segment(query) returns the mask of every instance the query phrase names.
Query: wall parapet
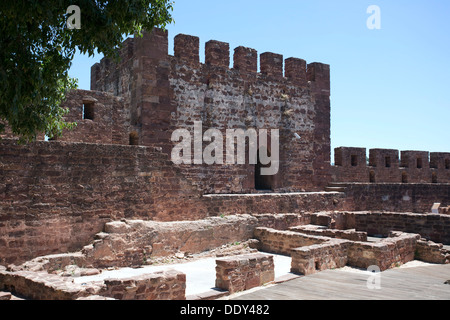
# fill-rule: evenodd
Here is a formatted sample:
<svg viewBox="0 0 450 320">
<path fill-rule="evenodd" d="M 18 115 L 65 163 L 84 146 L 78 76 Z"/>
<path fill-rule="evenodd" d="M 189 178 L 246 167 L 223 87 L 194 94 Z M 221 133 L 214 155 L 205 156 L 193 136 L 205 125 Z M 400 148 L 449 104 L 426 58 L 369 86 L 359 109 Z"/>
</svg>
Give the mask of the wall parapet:
<svg viewBox="0 0 450 320">
<path fill-rule="evenodd" d="M 398 183 L 450 183 L 450 153 L 421 151 L 417 151 L 409 150 L 400 152 L 394 149 L 370 149 L 368 158 L 366 152 L 366 148 L 343 147 L 335 148 L 335 159 L 334 164 L 331 168 L 333 182 Z"/>
<path fill-rule="evenodd" d="M 258 55 L 255 49 L 239 46 L 234 49 L 232 68 L 244 75 L 257 74 L 275 80 L 287 80 L 299 86 L 311 85 L 313 91 L 320 94 L 330 95 L 330 65 L 316 62 L 307 64 L 305 60 L 291 57 L 284 60 L 283 55 L 270 52 L 260 53 L 260 73 L 258 73 Z M 130 67 L 129 63 L 140 51 L 150 39 L 153 41 L 152 48 L 156 48 L 158 58 L 167 60 L 171 57 L 167 50 L 168 34 L 156 28 L 152 33 L 157 33 L 158 37 L 149 37 L 146 31 L 143 37 L 130 38 L 125 41 L 119 54 L 120 60 L 116 62 L 109 58 L 103 58 L 100 62 L 93 65 L 91 69 L 91 90 L 108 90 L 120 96 L 124 91 L 114 83 L 112 75 L 121 73 L 120 69 Z M 179 34 L 174 37 L 174 57 L 192 67 L 197 67 L 199 71 L 204 66 L 218 67 L 226 70 L 230 69 L 230 48 L 228 43 L 215 40 L 211 40 L 205 43 L 205 64 L 200 63 L 200 42 L 198 37 L 184 34 Z"/>
</svg>

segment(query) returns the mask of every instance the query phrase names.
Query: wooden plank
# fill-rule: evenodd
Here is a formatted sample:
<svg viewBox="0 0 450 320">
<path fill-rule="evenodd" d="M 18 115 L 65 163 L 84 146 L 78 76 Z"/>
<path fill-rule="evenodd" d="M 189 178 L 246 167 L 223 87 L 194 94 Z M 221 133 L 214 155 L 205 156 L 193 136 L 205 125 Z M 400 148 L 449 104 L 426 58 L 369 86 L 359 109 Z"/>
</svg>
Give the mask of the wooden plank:
<svg viewBox="0 0 450 320">
<path fill-rule="evenodd" d="M 450 286 L 443 283 L 450 278 L 450 265 L 432 265 L 432 266 L 408 268 L 398 268 L 385 271 L 381 273 L 381 290 L 369 290 L 366 285 L 369 274 L 339 270 L 329 270 L 302 277 L 279 284 L 250 293 L 244 293 L 235 298 L 241 300 L 247 299 L 256 300 L 288 300 L 292 299 L 301 300 L 326 300 L 330 299 L 337 300 L 374 300 L 378 299 L 385 300 L 403 300 L 418 299 L 422 300 L 431 299 L 435 300 L 450 299 Z"/>
</svg>

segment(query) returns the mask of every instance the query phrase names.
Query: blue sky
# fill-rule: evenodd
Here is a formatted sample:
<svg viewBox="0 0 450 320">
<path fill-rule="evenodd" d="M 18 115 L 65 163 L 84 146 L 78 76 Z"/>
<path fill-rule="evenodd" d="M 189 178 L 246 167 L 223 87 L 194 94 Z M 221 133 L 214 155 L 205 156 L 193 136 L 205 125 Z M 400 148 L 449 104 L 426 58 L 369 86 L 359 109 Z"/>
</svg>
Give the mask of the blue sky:
<svg viewBox="0 0 450 320">
<path fill-rule="evenodd" d="M 401 150 L 421 150 L 435 152 L 450 152 L 450 101 L 448 93 L 450 89 L 450 0 L 388 0 L 348 0 L 344 1 L 328 0 L 295 0 L 287 1 L 247 0 L 236 1 L 176 0 L 173 15 L 176 23 L 169 26 L 169 53 L 173 55 L 173 37 L 178 33 L 190 34 L 200 37 L 202 54 L 205 42 L 213 39 L 230 43 L 230 51 L 241 45 L 256 49 L 260 54 L 267 51 L 283 54 L 284 58 L 297 57 L 312 62 L 323 62 L 331 65 L 331 138 L 332 148 L 343 146 L 374 148 L 389 148 Z M 79 78 L 79 89 L 89 89 L 90 77 L 90 66 L 101 59 L 100 55 L 91 58 L 77 54 L 69 75 Z M 369 30 L 365 22 L 371 15 L 366 12 L 369 5 L 377 5 L 381 11 L 381 30 Z"/>
</svg>

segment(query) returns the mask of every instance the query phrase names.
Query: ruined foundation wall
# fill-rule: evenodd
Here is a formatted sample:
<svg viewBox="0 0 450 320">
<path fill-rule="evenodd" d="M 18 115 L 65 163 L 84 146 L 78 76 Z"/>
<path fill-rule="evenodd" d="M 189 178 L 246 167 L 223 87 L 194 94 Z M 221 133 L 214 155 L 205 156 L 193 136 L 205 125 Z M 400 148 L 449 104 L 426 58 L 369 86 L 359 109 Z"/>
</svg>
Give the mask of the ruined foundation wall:
<svg viewBox="0 0 450 320">
<path fill-rule="evenodd" d="M 110 278 L 103 281 L 96 281 L 85 284 L 74 283 L 72 277 L 62 277 L 57 275 L 44 272 L 20 271 L 12 272 L 4 270 L 0 266 L 0 290 L 6 290 L 26 298 L 36 300 L 68 300 L 87 299 L 92 298 L 104 300 L 107 298 L 122 300 L 185 300 L 186 275 L 180 272 L 174 270 L 170 270 L 145 274 L 127 278 L 117 279 Z"/>
<path fill-rule="evenodd" d="M 294 214 L 273 214 L 253 215 L 243 214 L 230 216 L 212 217 L 205 219 L 193 221 L 177 221 L 167 222 L 134 220 L 116 221 L 107 223 L 103 232 L 97 235 L 93 243 L 84 247 L 82 251 L 85 256 L 86 264 L 90 264 L 96 267 L 121 266 L 136 266 L 147 262 L 154 258 L 168 256 L 196 254 L 221 247 L 225 245 L 235 244 L 252 239 L 255 227 L 264 226 L 282 229 L 305 223 L 308 218 Z"/>
<path fill-rule="evenodd" d="M 100 292 L 99 295 L 113 298 L 119 300 L 185 300 L 186 275 L 175 270 L 169 270 L 141 275 L 122 279 L 104 279 L 105 289 Z"/>
<path fill-rule="evenodd" d="M 382 272 L 383 271 L 401 264 L 414 260 L 416 248 L 416 242 L 420 239 L 420 235 L 414 234 L 399 233 L 392 237 L 387 238 L 382 241 L 377 243 L 359 242 L 353 242 L 349 245 L 347 253 L 348 257 L 347 265 L 366 269 L 371 266 L 378 266 Z"/>
<path fill-rule="evenodd" d="M 344 240 L 333 239 L 321 244 L 317 244 L 291 249 L 291 255 L 292 259 L 291 264 L 291 272 L 307 275 L 328 269 L 342 268 L 346 265 L 348 260 L 347 256 L 348 248 L 351 242 Z"/>
<path fill-rule="evenodd" d="M 395 213 L 390 212 L 353 212 L 349 213 L 345 213 L 347 221 L 348 228 L 354 228 L 358 231 L 364 231 L 371 235 L 377 235 L 388 236 L 391 231 L 399 231 L 420 234 L 422 237 L 439 243 L 450 244 L 450 216 L 446 215 L 434 214 Z"/>
<path fill-rule="evenodd" d="M 291 255 L 292 249 L 299 247 L 307 246 L 315 244 L 320 244 L 328 241 L 330 239 L 326 237 L 302 234 L 294 231 L 276 230 L 269 228 L 264 227 L 260 227 L 255 229 L 254 233 L 254 237 L 260 242 L 260 250 L 267 252 L 269 252 L 287 255 Z"/>
<path fill-rule="evenodd" d="M 96 267 L 102 267 L 114 266 L 118 267 L 139 266 L 156 257 L 173 256 L 177 254 L 194 254 L 213 249 L 228 244 L 247 240 L 251 238 L 258 220 L 250 215 L 222 217 L 216 217 L 194 221 L 185 221 L 163 222 L 135 220 L 110 222 L 105 225 L 104 233 L 98 235 L 98 240 L 83 248 L 83 252 L 86 256 L 86 261 Z"/>
<path fill-rule="evenodd" d="M 256 253 L 257 254 L 252 254 L 228 257 L 216 260 L 216 287 L 227 291 L 231 294 L 241 291 L 248 290 L 265 284 L 274 280 L 275 275 L 274 270 L 274 265 L 273 256 Z"/>
</svg>

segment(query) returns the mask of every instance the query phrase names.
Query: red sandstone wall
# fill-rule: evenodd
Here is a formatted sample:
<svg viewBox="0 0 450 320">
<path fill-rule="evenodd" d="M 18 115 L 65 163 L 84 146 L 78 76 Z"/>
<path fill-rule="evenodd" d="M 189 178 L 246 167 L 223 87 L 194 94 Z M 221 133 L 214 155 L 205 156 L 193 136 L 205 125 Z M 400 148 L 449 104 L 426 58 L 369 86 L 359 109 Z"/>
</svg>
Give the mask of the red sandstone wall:
<svg viewBox="0 0 450 320">
<path fill-rule="evenodd" d="M 132 129 L 130 123 L 130 113 L 128 108 L 124 104 L 124 99 L 105 92 L 81 90 L 73 90 L 67 96 L 63 106 L 69 109 L 69 113 L 65 117 L 66 121 L 78 123 L 73 130 L 64 130 L 62 137 L 57 137 L 57 141 L 115 144 L 129 145 L 129 133 Z M 89 115 L 92 119 L 85 118 L 86 109 L 90 109 Z"/>
<path fill-rule="evenodd" d="M 376 183 L 450 183 L 450 153 L 431 153 L 424 151 L 401 151 L 400 156 L 398 150 L 384 149 L 371 149 L 369 152 L 369 164 L 366 160 L 366 148 L 357 148 L 341 147 L 335 149 L 335 165 L 331 167 L 332 182 L 353 182 Z"/>
<path fill-rule="evenodd" d="M 265 129 L 280 129 L 280 170 L 270 183 L 273 190 L 321 190 L 328 182 L 330 134 L 329 66 L 317 63 L 307 65 L 304 60 L 293 58 L 284 60 L 282 55 L 267 52 L 260 55 L 260 73 L 257 73 L 258 57 L 256 50 L 249 48 L 239 47 L 234 50 L 233 60 L 233 68 L 230 69 L 230 55 L 228 43 L 212 40 L 205 44 L 205 64 L 199 63 L 199 38 L 191 36 L 179 35 L 175 38 L 174 56 L 171 60 L 170 82 L 173 102 L 177 108 L 171 115 L 171 127 L 176 128 L 184 128 L 192 130 L 194 121 L 202 121 L 204 132 L 209 128 L 220 129 L 224 137 L 226 129 L 244 128 Z M 200 178 L 206 193 L 232 193 L 255 192 L 255 168 L 253 164 L 225 166 L 186 166 L 186 174 Z M 295 138 L 295 132 L 300 136 L 300 140 Z M 286 69 L 283 74 L 283 63 Z"/>
<path fill-rule="evenodd" d="M 347 197 L 345 202 L 347 207 L 354 211 L 377 210 L 397 212 L 431 213 L 431 208 L 434 203 L 442 203 L 442 205 L 450 203 L 450 184 L 423 184 L 383 183 L 368 184 L 352 183 L 345 183 L 346 188 L 345 193 Z"/>
<path fill-rule="evenodd" d="M 257 254 L 252 254 L 229 257 L 216 260 L 216 279 L 215 283 L 217 288 L 229 291 L 230 294 L 264 285 L 269 282 L 273 281 L 275 276 L 273 256 L 256 253 Z"/>
<path fill-rule="evenodd" d="M 284 60 L 282 55 L 267 52 L 260 55 L 260 73 L 257 73 L 258 57 L 256 50 L 243 47 L 236 48 L 233 57 L 233 68 L 230 69 L 229 43 L 212 40 L 205 44 L 205 64 L 199 62 L 199 38 L 180 34 L 175 37 L 173 57 L 168 55 L 168 33 L 156 28 L 150 33 L 126 41 L 120 53 L 122 60 L 117 64 L 106 58 L 92 67 L 92 80 L 91 89 L 105 91 L 121 96 L 129 103 L 131 125 L 139 136 L 139 144 L 160 147 L 169 155 L 173 145 L 170 141 L 172 132 L 179 128 L 193 129 L 193 121 L 203 121 L 203 132 L 210 128 L 221 129 L 252 128 L 280 129 L 280 171 L 270 182 L 273 190 L 321 190 L 329 181 L 330 135 L 330 71 L 328 65 L 317 63 L 306 64 L 304 60 L 293 58 Z M 230 193 L 253 192 L 255 188 L 255 165 L 211 165 L 179 166 L 192 182 L 207 193 Z M 300 136 L 300 140 L 295 138 L 294 133 Z"/>
<path fill-rule="evenodd" d="M 200 195 L 173 167 L 165 155 L 151 148 L 144 147 L 54 142 L 38 142 L 25 146 L 16 144 L 15 140 L 2 140 L 0 144 L 0 263 L 11 263 L 41 255 L 76 250 L 92 240 L 93 235 L 101 230 L 105 222 L 125 217 L 142 218 L 158 220 L 182 220 L 204 218 L 207 214 L 207 209 L 200 200 Z"/>
<path fill-rule="evenodd" d="M 446 215 L 427 214 L 376 212 L 351 212 L 345 214 L 348 223 L 352 221 L 349 227 L 354 228 L 359 231 L 364 231 L 371 235 L 377 235 L 388 236 L 391 231 L 399 231 L 420 234 L 422 237 L 439 243 L 450 244 L 450 217 Z"/>
</svg>

